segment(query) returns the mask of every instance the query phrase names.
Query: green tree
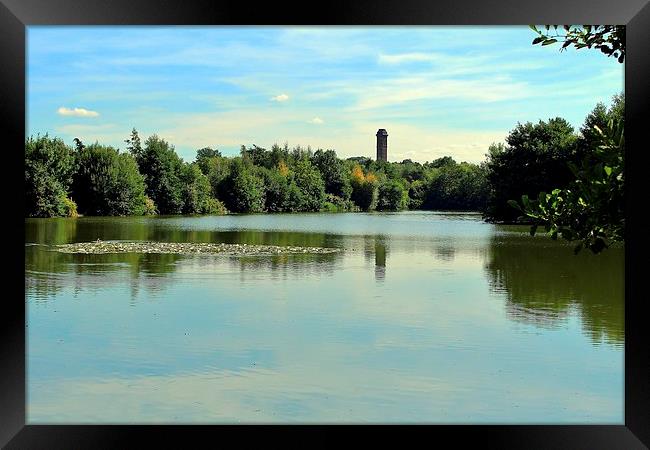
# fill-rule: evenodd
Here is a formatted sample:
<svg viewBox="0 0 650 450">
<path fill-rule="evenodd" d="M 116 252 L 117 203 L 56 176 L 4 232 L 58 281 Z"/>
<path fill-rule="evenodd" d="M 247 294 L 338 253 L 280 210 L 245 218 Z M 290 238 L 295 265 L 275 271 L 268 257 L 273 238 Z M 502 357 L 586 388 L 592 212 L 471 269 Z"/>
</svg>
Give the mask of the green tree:
<svg viewBox="0 0 650 450">
<path fill-rule="evenodd" d="M 254 174 L 252 168 L 248 167 L 240 156 L 232 160 L 229 176 L 224 180 L 222 190 L 224 196 L 223 199 L 228 210 L 241 213 L 246 212 L 259 212 L 263 211 L 265 202 L 264 195 L 264 185 L 262 180 Z"/>
<path fill-rule="evenodd" d="M 241 157 L 245 160 L 249 160 L 253 165 L 262 167 L 271 168 L 272 166 L 270 162 L 270 152 L 263 148 L 256 145 L 251 146 L 253 147 L 248 148 L 242 145 L 240 151 Z"/>
<path fill-rule="evenodd" d="M 519 124 L 506 138 L 507 146 L 494 145 L 490 147 L 486 162 L 487 176 L 491 190 L 486 213 L 486 219 L 494 221 L 511 221 L 516 219 L 519 214 L 508 205 L 508 200 L 519 198 L 523 195 L 535 196 L 542 191 L 549 191 L 555 187 L 566 187 L 573 177 L 567 163 L 577 161 L 577 136 L 568 122 L 560 117 L 544 122 Z"/>
<path fill-rule="evenodd" d="M 406 159 L 399 163 L 400 169 L 399 176 L 407 181 L 411 183 L 415 181 L 420 180 L 424 177 L 424 169 L 423 165 L 417 162 L 414 162 L 409 159 Z"/>
<path fill-rule="evenodd" d="M 297 161 L 294 168 L 293 179 L 297 188 L 300 190 L 301 194 L 298 206 L 298 210 L 303 211 L 319 211 L 323 205 L 325 198 L 325 185 L 320 172 L 310 163 L 309 159 L 304 158 Z"/>
<path fill-rule="evenodd" d="M 120 154 L 117 149 L 96 143 L 84 147 L 76 153 L 77 169 L 73 179 L 72 192 L 77 201 L 80 212 L 86 215 L 108 216 L 123 215 L 143 215 L 147 209 L 144 180 L 133 157 L 129 154 L 124 153 Z"/>
<path fill-rule="evenodd" d="M 594 129 L 599 139 L 592 152 L 586 155 L 579 166 L 572 163 L 571 168 L 576 178 L 568 187 L 553 189 L 550 194 L 544 191 L 540 192 L 536 200 L 530 200 L 527 195 L 522 196 L 522 206 L 512 199 L 510 205 L 519 210 L 534 222 L 531 228 L 531 235 L 535 234 L 539 225 L 543 226 L 550 237 L 555 240 L 559 236 L 569 241 L 579 241 L 574 251 L 578 253 L 584 246 L 594 253 L 599 253 L 613 243 L 625 241 L 624 190 L 624 120 L 611 118 L 603 130 L 595 124 Z"/>
<path fill-rule="evenodd" d="M 141 157 L 142 151 L 141 141 L 137 130 L 133 127 L 131 134 L 130 138 L 129 138 L 124 141 L 127 145 L 126 148 L 129 152 L 136 160 Z"/>
<path fill-rule="evenodd" d="M 459 164 L 448 164 L 438 168 L 429 181 L 422 207 L 428 209 L 441 210 L 480 210 L 484 209 L 488 193 L 486 174 L 483 167 L 473 164 L 463 162 Z"/>
<path fill-rule="evenodd" d="M 455 165 L 457 163 L 456 162 L 452 157 L 448 156 L 443 156 L 445 157 L 438 158 L 429 163 L 426 164 L 427 167 L 432 168 L 439 168 L 451 165 Z"/>
<path fill-rule="evenodd" d="M 291 195 L 291 179 L 282 173 L 277 169 L 272 169 L 260 168 L 259 173 L 264 182 L 265 202 L 264 210 L 271 212 L 291 211 L 290 199 Z"/>
<path fill-rule="evenodd" d="M 213 198 L 223 198 L 225 195 L 225 181 L 229 176 L 232 159 L 220 156 L 214 156 L 207 161 L 207 175 L 212 191 Z"/>
<path fill-rule="evenodd" d="M 195 161 L 203 174 L 208 176 L 210 169 L 210 162 L 213 158 L 222 156 L 219 150 L 212 149 L 211 147 L 206 147 L 198 150 L 196 156 Z"/>
<path fill-rule="evenodd" d="M 68 146 L 59 138 L 50 138 L 47 134 L 43 136 L 31 137 L 26 140 L 25 147 L 25 212 L 28 217 L 50 217 L 71 215 L 71 205 L 67 199 L 69 187 L 72 181 L 72 177 L 75 170 L 75 160 L 72 148 Z"/>
<path fill-rule="evenodd" d="M 176 153 L 173 146 L 171 146 L 164 140 L 155 135 L 146 140 L 144 150 L 135 157 L 146 184 L 146 194 L 153 200 L 161 214 L 181 214 L 184 206 L 183 194 L 183 186 L 180 176 L 183 162 Z"/>
<path fill-rule="evenodd" d="M 426 198 L 428 190 L 427 181 L 420 179 L 421 180 L 416 180 L 410 185 L 408 193 L 409 199 L 409 209 L 418 209 L 422 208 Z"/>
<path fill-rule="evenodd" d="M 388 180 L 379 185 L 378 192 L 377 210 L 385 211 L 404 210 L 408 205 L 408 192 L 400 182 L 395 180 Z"/>
<path fill-rule="evenodd" d="M 374 210 L 376 208 L 378 195 L 378 181 L 376 176 L 371 172 L 364 174 L 363 170 L 359 164 L 356 164 L 351 175 L 351 182 L 352 190 L 351 199 L 361 210 L 366 211 Z"/>
<path fill-rule="evenodd" d="M 350 163 L 349 169 L 350 168 L 351 169 L 356 165 L 358 165 L 367 170 L 373 161 L 372 159 L 364 156 L 360 156 L 356 157 L 352 157 L 348 158 L 347 159 L 346 161 Z"/>
<path fill-rule="evenodd" d="M 312 158 L 313 154 L 311 147 L 304 148 L 299 145 L 293 148 L 292 148 L 290 154 L 289 152 L 289 157 L 288 161 L 289 165 L 293 167 L 297 163 L 302 160 L 309 160 Z"/>
<path fill-rule="evenodd" d="M 352 190 L 349 177 L 341 160 L 337 158 L 335 150 L 328 150 L 324 151 L 320 149 L 313 154 L 312 162 L 321 174 L 325 185 L 325 192 L 336 196 L 344 200 L 349 200 Z"/>
<path fill-rule="evenodd" d="M 397 179 L 400 177 L 400 169 L 398 164 L 386 161 L 380 160 L 375 160 L 368 165 L 367 170 L 372 172 L 380 178 Z"/>
<path fill-rule="evenodd" d="M 223 209 L 212 195 L 212 189 L 208 177 L 202 173 L 197 163 L 188 164 L 184 163 L 181 169 L 180 179 L 183 187 L 183 205 L 182 212 L 185 214 L 213 214 L 222 213 Z"/>
<path fill-rule="evenodd" d="M 604 130 L 608 125 L 611 120 L 615 122 L 624 120 L 625 99 L 623 93 L 613 96 L 611 105 L 608 109 L 605 104 L 599 102 L 587 116 L 583 124 L 580 129 L 580 136 L 578 139 L 578 146 L 580 150 L 580 156 L 583 157 L 587 156 L 591 150 L 599 145 L 602 139 L 602 134 L 597 129 Z"/>
<path fill-rule="evenodd" d="M 271 148 L 268 158 L 270 168 L 274 168 L 279 167 L 280 163 L 286 164 L 289 159 L 289 150 L 288 143 L 285 143 L 283 147 L 281 147 L 277 144 L 274 144 Z"/>
</svg>

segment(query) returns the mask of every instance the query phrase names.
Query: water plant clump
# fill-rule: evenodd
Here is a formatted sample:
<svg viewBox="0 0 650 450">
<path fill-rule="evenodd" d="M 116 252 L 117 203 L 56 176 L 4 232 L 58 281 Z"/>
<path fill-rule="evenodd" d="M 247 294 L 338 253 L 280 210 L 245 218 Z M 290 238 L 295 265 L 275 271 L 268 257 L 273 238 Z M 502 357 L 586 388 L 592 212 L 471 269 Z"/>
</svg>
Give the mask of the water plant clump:
<svg viewBox="0 0 650 450">
<path fill-rule="evenodd" d="M 63 253 L 86 254 L 131 253 L 204 254 L 221 254 L 235 256 L 245 255 L 250 256 L 288 254 L 323 254 L 339 252 L 339 248 L 263 245 L 243 244 L 209 243 L 148 242 L 136 241 L 104 241 L 98 240 L 91 242 L 84 242 L 58 245 L 54 246 L 56 250 Z"/>
</svg>

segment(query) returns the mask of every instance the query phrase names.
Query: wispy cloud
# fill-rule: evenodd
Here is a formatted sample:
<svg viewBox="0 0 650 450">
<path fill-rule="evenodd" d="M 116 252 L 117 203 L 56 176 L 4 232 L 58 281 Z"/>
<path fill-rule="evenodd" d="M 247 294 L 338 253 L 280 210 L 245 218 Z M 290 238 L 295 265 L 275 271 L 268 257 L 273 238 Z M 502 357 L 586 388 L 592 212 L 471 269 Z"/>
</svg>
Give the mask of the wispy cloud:
<svg viewBox="0 0 650 450">
<path fill-rule="evenodd" d="M 309 121 L 310 123 L 315 124 L 323 124 L 324 122 L 324 120 L 319 117 L 315 117 Z"/>
<path fill-rule="evenodd" d="M 369 84 L 361 88 L 356 92 L 358 100 L 351 110 L 377 109 L 393 105 L 402 105 L 416 101 L 448 98 L 474 102 L 492 102 L 524 98 L 532 94 L 526 82 L 512 80 L 508 77 L 501 76 L 477 79 L 462 80 L 452 79 L 439 79 L 434 76 L 424 76 L 416 77 L 408 76 L 400 78 L 391 79 Z"/>
<path fill-rule="evenodd" d="M 95 111 L 89 110 L 82 108 L 72 108 L 72 109 L 64 107 L 60 107 L 57 111 L 58 114 L 64 116 L 87 117 L 95 117 L 99 116 L 99 113 Z"/>
<path fill-rule="evenodd" d="M 397 64 L 409 62 L 429 62 L 440 61 L 444 59 L 444 55 L 433 53 L 404 53 L 400 54 L 380 54 L 378 59 L 379 63 L 388 64 Z"/>
</svg>

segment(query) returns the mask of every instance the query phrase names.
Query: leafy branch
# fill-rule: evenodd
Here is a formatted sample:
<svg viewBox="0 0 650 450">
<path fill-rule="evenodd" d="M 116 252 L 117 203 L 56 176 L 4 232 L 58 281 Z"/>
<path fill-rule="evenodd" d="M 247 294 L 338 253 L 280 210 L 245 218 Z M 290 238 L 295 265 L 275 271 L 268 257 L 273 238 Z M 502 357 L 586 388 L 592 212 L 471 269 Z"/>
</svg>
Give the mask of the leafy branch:
<svg viewBox="0 0 650 450">
<path fill-rule="evenodd" d="M 541 192 L 536 200 L 532 200 L 526 195 L 522 196 L 521 204 L 509 199 L 508 204 L 522 212 L 527 217 L 534 220 L 529 233 L 534 236 L 539 226 L 543 226 L 549 236 L 555 241 L 559 236 L 568 241 L 581 241 L 575 248 L 576 254 L 584 247 L 588 248 L 594 253 L 598 253 L 615 242 L 623 242 L 625 232 L 625 221 L 623 207 L 624 179 L 624 125 L 622 120 L 610 120 L 604 130 L 594 125 L 594 130 L 598 137 L 598 146 L 582 162 L 580 168 L 570 163 L 570 167 L 576 178 L 566 189 L 554 189 L 551 193 Z"/>
<path fill-rule="evenodd" d="M 625 26 L 619 25 L 583 25 L 579 26 L 559 25 L 545 25 L 543 30 L 538 29 L 534 24 L 529 27 L 539 35 L 531 41 L 533 45 L 540 44 L 544 46 L 562 42 L 561 51 L 572 45 L 577 49 L 586 48 L 596 48 L 609 57 L 611 56 L 616 57 L 619 63 L 623 63 L 625 59 Z"/>
</svg>

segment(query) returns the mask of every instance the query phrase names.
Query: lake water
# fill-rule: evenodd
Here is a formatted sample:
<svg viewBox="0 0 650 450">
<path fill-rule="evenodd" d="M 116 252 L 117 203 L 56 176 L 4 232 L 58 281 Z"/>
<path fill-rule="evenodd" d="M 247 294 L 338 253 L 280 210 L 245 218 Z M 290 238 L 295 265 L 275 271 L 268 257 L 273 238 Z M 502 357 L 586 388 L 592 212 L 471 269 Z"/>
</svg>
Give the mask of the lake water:
<svg viewBox="0 0 650 450">
<path fill-rule="evenodd" d="M 410 212 L 402 213 L 299 214 L 129 218 L 26 219 L 27 423 L 342 423 L 624 423 L 624 249 L 612 248 L 597 256 L 585 251 L 574 257 L 572 245 L 528 234 L 528 227 L 486 224 L 474 213 Z M 55 252 L 49 245 L 97 240 L 139 240 L 337 247 L 343 251 L 333 254 L 250 256 L 147 254 L 78 255 Z"/>
</svg>

